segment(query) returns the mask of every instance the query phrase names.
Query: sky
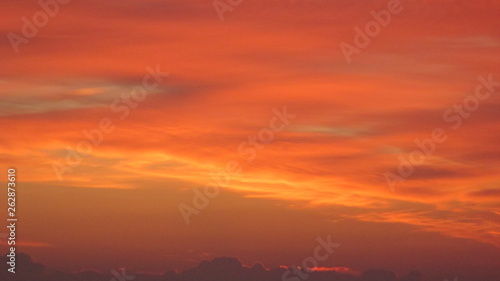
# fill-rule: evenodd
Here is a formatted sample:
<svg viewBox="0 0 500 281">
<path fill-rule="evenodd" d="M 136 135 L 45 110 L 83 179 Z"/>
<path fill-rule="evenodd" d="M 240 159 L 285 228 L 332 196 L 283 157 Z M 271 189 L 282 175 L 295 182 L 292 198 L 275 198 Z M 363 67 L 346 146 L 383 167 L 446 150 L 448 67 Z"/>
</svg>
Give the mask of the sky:
<svg viewBox="0 0 500 281">
<path fill-rule="evenodd" d="M 146 272 L 187 269 L 206 259 L 223 256 L 236 257 L 246 264 L 261 262 L 269 267 L 298 264 L 313 253 L 319 236 L 342 244 L 320 267 L 344 267 L 359 271 L 380 267 L 402 274 L 415 269 L 433 278 L 483 276 L 498 279 L 500 254 L 500 110 L 500 55 L 499 2 L 491 0 L 471 1 L 367 1 L 199 1 L 145 0 L 52 2 L 46 9 L 37 0 L 4 2 L 0 22 L 0 124 L 3 133 L 0 142 L 0 171 L 16 168 L 18 184 L 18 248 L 38 262 L 60 270 L 128 268 Z M 384 25 L 374 23 L 374 14 L 384 15 L 395 5 Z M 368 37 L 365 27 L 372 22 L 375 29 Z M 216 188 L 214 173 L 224 184 Z"/>
</svg>

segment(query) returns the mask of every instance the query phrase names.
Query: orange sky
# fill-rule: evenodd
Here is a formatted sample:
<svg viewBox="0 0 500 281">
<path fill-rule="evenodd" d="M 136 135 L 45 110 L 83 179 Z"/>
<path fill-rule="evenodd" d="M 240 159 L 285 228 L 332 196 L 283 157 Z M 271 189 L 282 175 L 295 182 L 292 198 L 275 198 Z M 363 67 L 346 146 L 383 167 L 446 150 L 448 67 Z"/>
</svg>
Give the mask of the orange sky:
<svg viewBox="0 0 500 281">
<path fill-rule="evenodd" d="M 373 18 L 369 13 L 386 7 L 388 1 L 360 1 L 355 4 L 339 0 L 282 5 L 280 1 L 244 1 L 220 21 L 210 1 L 131 0 L 113 1 L 72 1 L 60 7 L 60 11 L 15 53 L 6 35 L 10 32 L 21 34 L 22 17 L 30 18 L 41 8 L 36 1 L 11 1 L 2 7 L 0 65 L 0 161 L 3 172 L 14 166 L 18 171 L 21 248 L 43 264 L 66 269 L 128 267 L 153 271 L 189 267 L 214 256 L 236 256 L 249 265 L 256 260 L 270 266 L 297 264 L 314 250 L 316 237 L 330 235 L 343 246 L 320 267 L 346 267 L 362 270 L 369 267 L 381 267 L 403 272 L 414 269 L 465 275 L 471 266 L 477 271 L 493 270 L 500 258 L 499 87 L 455 130 L 442 114 L 475 92 L 479 76 L 492 75 L 494 81 L 500 81 L 499 1 L 401 1 L 403 10 L 348 64 L 338 45 L 342 42 L 353 43 L 355 25 L 362 27 Z M 186 226 L 177 205 L 192 202 L 193 190 L 210 181 L 209 172 L 223 169 L 229 160 L 239 161 L 242 171 Z M 406 157 L 417 148 L 414 141 L 429 138 L 435 128 L 442 128 L 448 137 L 393 193 L 384 179 L 385 171 L 397 172 L 400 155 Z M 64 164 L 67 146 L 74 147 L 84 138 L 82 130 L 97 129 L 102 118 L 110 118 L 115 127 L 81 164 L 58 180 L 52 166 L 55 160 Z M 250 161 L 238 152 L 238 145 L 268 126 L 274 110 L 284 108 L 297 117 Z M 109 105 L 141 84 L 147 66 L 170 73 L 124 120 Z"/>
</svg>

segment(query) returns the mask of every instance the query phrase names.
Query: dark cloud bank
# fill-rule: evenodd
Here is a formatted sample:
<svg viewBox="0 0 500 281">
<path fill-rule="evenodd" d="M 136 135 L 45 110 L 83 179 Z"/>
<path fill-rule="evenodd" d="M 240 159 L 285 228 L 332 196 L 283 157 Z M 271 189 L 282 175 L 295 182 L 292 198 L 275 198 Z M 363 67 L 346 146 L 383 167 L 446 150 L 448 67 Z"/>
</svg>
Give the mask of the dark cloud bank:
<svg viewBox="0 0 500 281">
<path fill-rule="evenodd" d="M 282 268 L 266 269 L 260 264 L 256 264 L 251 267 L 243 266 L 238 259 L 224 257 L 202 262 L 196 267 L 179 273 L 171 271 L 161 275 L 154 275 L 136 274 L 133 272 L 127 272 L 124 276 L 118 269 L 119 279 L 111 273 L 104 273 L 93 271 L 84 271 L 77 273 L 66 273 L 54 271 L 44 267 L 43 265 L 35 262 L 27 255 L 23 254 L 19 254 L 17 258 L 15 274 L 7 272 L 7 259 L 4 254 L 0 260 L 0 280 L 13 281 L 248 281 L 346 281 L 425 281 L 418 272 L 412 272 L 405 276 L 397 278 L 393 272 L 382 270 L 368 270 L 358 276 L 332 271 L 320 271 L 308 272 L 308 277 L 302 279 L 297 275 L 292 273 L 286 275 L 286 279 L 282 279 L 283 274 L 290 269 Z"/>
</svg>

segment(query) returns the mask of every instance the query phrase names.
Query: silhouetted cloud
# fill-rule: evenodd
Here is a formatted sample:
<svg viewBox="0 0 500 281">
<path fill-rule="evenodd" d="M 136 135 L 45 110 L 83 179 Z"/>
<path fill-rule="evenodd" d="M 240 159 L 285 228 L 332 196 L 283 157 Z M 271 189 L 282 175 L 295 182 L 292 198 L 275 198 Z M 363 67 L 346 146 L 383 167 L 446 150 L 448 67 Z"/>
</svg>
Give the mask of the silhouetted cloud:
<svg viewBox="0 0 500 281">
<path fill-rule="evenodd" d="M 2 269 L 0 273 L 0 280 L 17 281 L 123 281 L 127 280 L 142 281 L 286 281 L 377 281 L 421 281 L 420 273 L 412 272 L 406 276 L 398 279 L 394 273 L 384 270 L 369 270 L 365 272 L 360 276 L 352 275 L 348 273 L 331 270 L 320 270 L 307 272 L 303 271 L 304 275 L 290 275 L 284 279 L 283 274 L 290 268 L 284 267 L 266 269 L 262 264 L 256 263 L 251 267 L 243 265 L 237 258 L 223 257 L 215 258 L 209 261 L 202 261 L 197 267 L 177 273 L 173 271 L 169 271 L 162 275 L 144 274 L 136 274 L 127 271 L 125 280 L 116 280 L 121 278 L 118 278 L 111 273 L 103 273 L 90 270 L 68 273 L 46 269 L 43 265 L 33 262 L 30 256 L 23 254 L 17 254 L 16 274 L 7 273 L 7 257 L 3 256 L 0 260 Z M 305 279 L 300 280 L 299 276 L 305 276 L 309 276 Z"/>
</svg>

